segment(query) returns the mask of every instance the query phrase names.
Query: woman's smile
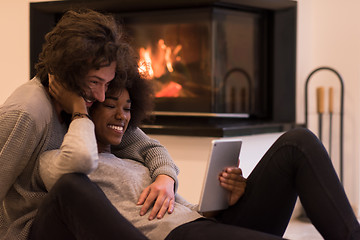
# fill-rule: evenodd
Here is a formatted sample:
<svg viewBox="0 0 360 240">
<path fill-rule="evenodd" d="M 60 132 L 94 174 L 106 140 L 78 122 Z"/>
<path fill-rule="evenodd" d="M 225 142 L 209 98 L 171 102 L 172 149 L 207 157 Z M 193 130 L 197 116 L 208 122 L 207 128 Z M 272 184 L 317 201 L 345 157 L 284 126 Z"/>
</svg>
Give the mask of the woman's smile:
<svg viewBox="0 0 360 240">
<path fill-rule="evenodd" d="M 119 125 L 108 124 L 108 127 L 112 129 L 117 132 L 122 133 L 123 133 L 124 127 Z"/>
</svg>

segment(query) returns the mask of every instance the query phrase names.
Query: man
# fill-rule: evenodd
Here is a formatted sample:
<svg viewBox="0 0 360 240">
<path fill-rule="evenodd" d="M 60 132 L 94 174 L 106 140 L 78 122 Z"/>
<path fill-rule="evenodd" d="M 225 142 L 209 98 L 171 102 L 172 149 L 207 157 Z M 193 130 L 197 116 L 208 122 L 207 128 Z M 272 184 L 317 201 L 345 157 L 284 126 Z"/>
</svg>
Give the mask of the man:
<svg viewBox="0 0 360 240">
<path fill-rule="evenodd" d="M 38 172 L 38 155 L 45 151 L 59 148 L 66 132 L 69 120 L 73 117 L 87 117 L 87 109 L 81 107 L 69 112 L 50 95 L 52 90 L 49 86 L 49 76 L 70 90 L 74 91 L 84 98 L 88 108 L 96 101 L 104 102 L 106 89 L 121 85 L 124 80 L 140 77 L 134 52 L 125 40 L 124 33 L 113 18 L 90 10 L 78 13 L 71 11 L 66 13 L 53 30 L 46 35 L 46 41 L 36 66 L 37 74 L 35 78 L 21 86 L 10 96 L 0 108 L 0 183 L 0 239 L 7 238 L 27 239 L 34 219 L 37 215 L 37 211 L 47 194 Z M 150 170 L 154 182 L 144 193 L 142 213 L 147 211 L 150 205 L 155 202 L 155 210 L 151 211 L 152 217 L 156 216 L 159 210 L 165 207 L 171 214 L 178 170 L 171 159 L 167 151 L 156 141 L 149 138 L 138 128 L 125 135 L 121 145 L 114 147 L 114 153 L 120 157 L 136 159 L 143 162 Z M 172 194 L 166 194 L 171 186 Z M 143 153 L 134 156 L 135 151 Z"/>
</svg>

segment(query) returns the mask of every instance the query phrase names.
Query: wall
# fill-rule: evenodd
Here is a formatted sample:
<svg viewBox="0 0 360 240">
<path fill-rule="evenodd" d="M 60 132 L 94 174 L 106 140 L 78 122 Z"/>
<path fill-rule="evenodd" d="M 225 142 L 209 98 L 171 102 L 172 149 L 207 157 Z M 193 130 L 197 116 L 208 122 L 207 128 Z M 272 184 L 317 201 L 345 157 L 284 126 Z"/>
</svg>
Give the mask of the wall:
<svg viewBox="0 0 360 240">
<path fill-rule="evenodd" d="M 342 76 L 345 88 L 344 93 L 344 183 L 345 189 L 353 205 L 358 209 L 359 203 L 359 154 L 360 150 L 359 145 L 359 121 L 360 116 L 357 108 L 360 96 L 357 91 L 360 87 L 359 77 L 360 73 L 360 17 L 358 10 L 360 6 L 360 2 L 356 0 L 341 1 L 339 0 L 302 0 L 298 2 L 298 30 L 297 71 L 297 122 L 304 122 L 304 87 L 306 78 L 311 71 L 320 66 L 328 66 L 337 70 Z M 308 89 L 312 89 L 309 101 L 314 102 L 315 90 L 316 84 L 332 85 L 338 90 L 337 80 L 334 74 L 322 71 L 317 73 L 312 79 L 313 86 Z M 335 104 L 336 111 L 334 115 L 333 142 L 333 153 L 332 153 L 334 165 L 338 170 L 339 162 L 339 150 L 338 146 L 339 132 L 339 105 L 337 101 Z M 310 127 L 314 132 L 318 132 L 317 121 L 314 104 L 309 108 Z M 328 117 L 325 113 L 324 118 L 325 127 L 324 130 L 324 142 L 327 147 L 327 126 Z M 336 89 L 335 98 L 339 99 L 339 91 Z"/>
<path fill-rule="evenodd" d="M 0 71 L 3 79 L 0 82 L 0 103 L 2 103 L 11 92 L 19 85 L 27 80 L 29 75 L 29 20 L 29 15 L 28 0 L 16 0 L 14 1 L 1 1 L 0 6 L 0 27 L 1 31 L 0 50 L 1 54 L 0 61 Z"/>
<path fill-rule="evenodd" d="M 0 70 L 2 78 L 0 81 L 0 104 L 2 104 L 15 88 L 29 79 L 30 72 L 29 61 L 29 2 L 41 2 L 41 0 L 14 0 L 8 1 L 2 0 L 0 3 L 0 29 L 1 33 L 0 46 L 1 57 L 0 58 Z"/>
<path fill-rule="evenodd" d="M 340 72 L 345 82 L 345 114 L 344 149 L 344 185 L 351 202 L 355 207 L 359 206 L 359 167 L 360 151 L 359 126 L 360 114 L 357 108 L 360 96 L 358 93 L 360 72 L 360 16 L 357 12 L 360 6 L 360 2 L 356 0 L 343 1 L 339 0 L 302 0 L 298 2 L 297 79 L 297 122 L 304 122 L 304 84 L 309 73 L 317 67 L 325 65 L 332 67 Z M 0 1 L 0 26 L 1 32 L 0 49 L 1 55 L 0 69 L 2 76 L 0 83 L 0 104 L 4 101 L 16 87 L 28 80 L 29 68 L 29 0 Z M 339 137 L 338 131 L 339 115 L 334 113 L 334 144 L 333 148 L 334 164 L 338 170 L 339 150 L 336 141 Z M 308 101 L 312 103 L 309 108 L 311 121 L 309 127 L 317 133 L 317 117 L 315 112 L 314 91 L 314 84 Z M 324 73 L 318 73 L 316 82 L 320 84 L 333 84 L 336 88 L 336 80 L 332 74 Z M 168 145 L 170 149 L 177 149 L 177 142 L 166 140 L 163 144 Z M 196 150 L 196 146 L 189 146 L 185 148 L 191 156 Z M 175 160 L 181 159 L 176 151 L 174 155 Z M 327 123 L 327 114 L 324 119 L 324 127 L 328 127 L 325 123 Z M 327 144 L 327 136 L 324 136 L 325 144 Z M 334 96 L 338 97 L 339 93 L 337 91 Z M 255 157 L 256 151 L 252 151 Z M 188 169 L 186 163 L 184 168 Z M 267 143 L 262 145 L 266 147 Z M 249 153 L 253 150 L 249 149 Z"/>
</svg>

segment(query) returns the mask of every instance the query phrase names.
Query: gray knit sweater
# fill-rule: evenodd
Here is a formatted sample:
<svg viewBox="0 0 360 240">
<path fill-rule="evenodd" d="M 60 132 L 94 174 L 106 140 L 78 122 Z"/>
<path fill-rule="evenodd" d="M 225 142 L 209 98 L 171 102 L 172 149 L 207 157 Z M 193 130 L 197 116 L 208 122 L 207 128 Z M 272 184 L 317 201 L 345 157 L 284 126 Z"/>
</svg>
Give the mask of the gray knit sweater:
<svg viewBox="0 0 360 240">
<path fill-rule="evenodd" d="M 35 216 L 37 208 L 46 194 L 46 189 L 39 175 L 38 168 L 38 156 L 45 151 L 59 148 L 67 130 L 67 126 L 59 121 L 50 99 L 39 79 L 35 78 L 21 86 L 10 96 L 0 108 L 0 202 L 0 239 L 27 239 L 28 231 Z M 122 143 L 114 149 L 114 153 L 120 157 L 134 159 L 143 163 L 150 171 L 151 178 L 155 179 L 158 174 L 166 174 L 177 180 L 178 170 L 166 150 L 157 141 L 149 139 L 139 128 L 129 134 L 125 134 Z"/>
<path fill-rule="evenodd" d="M 73 120 L 70 126 L 60 150 L 47 151 L 40 156 L 40 175 L 49 191 L 61 175 L 72 172 L 81 172 L 89 175 L 90 179 L 98 185 L 121 214 L 150 239 L 164 239 L 170 231 L 180 225 L 194 220 L 202 216 L 195 211 L 196 207 L 187 202 L 179 196 L 176 199 L 175 208 L 173 214 L 165 214 L 163 218 L 150 221 L 148 219 L 151 209 L 143 216 L 139 216 L 141 206 L 136 204 L 141 193 L 144 189 L 152 183 L 150 175 L 149 169 L 139 162 L 133 160 L 121 159 L 110 153 L 101 153 L 97 154 L 97 148 L 94 131 L 94 125 L 89 119 L 84 118 Z"/>
</svg>

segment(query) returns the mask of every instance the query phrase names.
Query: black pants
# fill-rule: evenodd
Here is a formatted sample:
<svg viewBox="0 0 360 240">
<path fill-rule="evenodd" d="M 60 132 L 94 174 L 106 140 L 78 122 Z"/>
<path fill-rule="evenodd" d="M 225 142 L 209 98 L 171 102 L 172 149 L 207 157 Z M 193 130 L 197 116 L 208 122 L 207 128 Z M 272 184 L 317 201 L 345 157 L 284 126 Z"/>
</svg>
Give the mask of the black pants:
<svg viewBox="0 0 360 240">
<path fill-rule="evenodd" d="M 197 221 L 180 226 L 170 233 L 169 239 L 277 239 L 273 237 L 279 235 L 278 239 L 283 235 L 289 222 L 296 200 L 298 195 L 309 219 L 325 239 L 360 239 L 360 227 L 346 196 L 327 153 L 320 141 L 308 130 L 299 128 L 288 132 L 282 135 L 267 152 L 248 177 L 246 191 L 238 203 L 226 210 L 217 217 L 217 223 L 202 221 Z M 262 235 L 255 231 L 265 232 L 274 236 Z M 225 234 L 227 228 L 231 234 Z"/>
<path fill-rule="evenodd" d="M 89 240 L 93 239 L 96 240 L 128 239 L 130 240 L 147 239 L 144 235 L 122 216 L 107 198 L 103 191 L 84 174 L 73 173 L 63 175 L 56 183 L 46 197 L 39 209 L 30 231 L 29 238 L 35 240 L 41 239 L 46 240 L 70 240 L 74 239 Z"/>
<path fill-rule="evenodd" d="M 286 229 L 298 195 L 309 218 L 325 239 L 360 239 L 360 227 L 335 172 L 325 149 L 315 136 L 305 129 L 296 129 L 286 133 L 278 139 L 264 156 L 248 178 L 246 191 L 238 203 L 226 210 L 214 220 L 197 220 L 178 227 L 171 232 L 167 239 L 271 239 L 280 239 Z M 30 235 L 32 239 L 144 239 L 145 237 L 125 219 L 118 212 L 107 199 L 100 189 L 85 176 L 80 174 L 68 174 L 61 178 L 47 196 L 36 217 Z"/>
</svg>

